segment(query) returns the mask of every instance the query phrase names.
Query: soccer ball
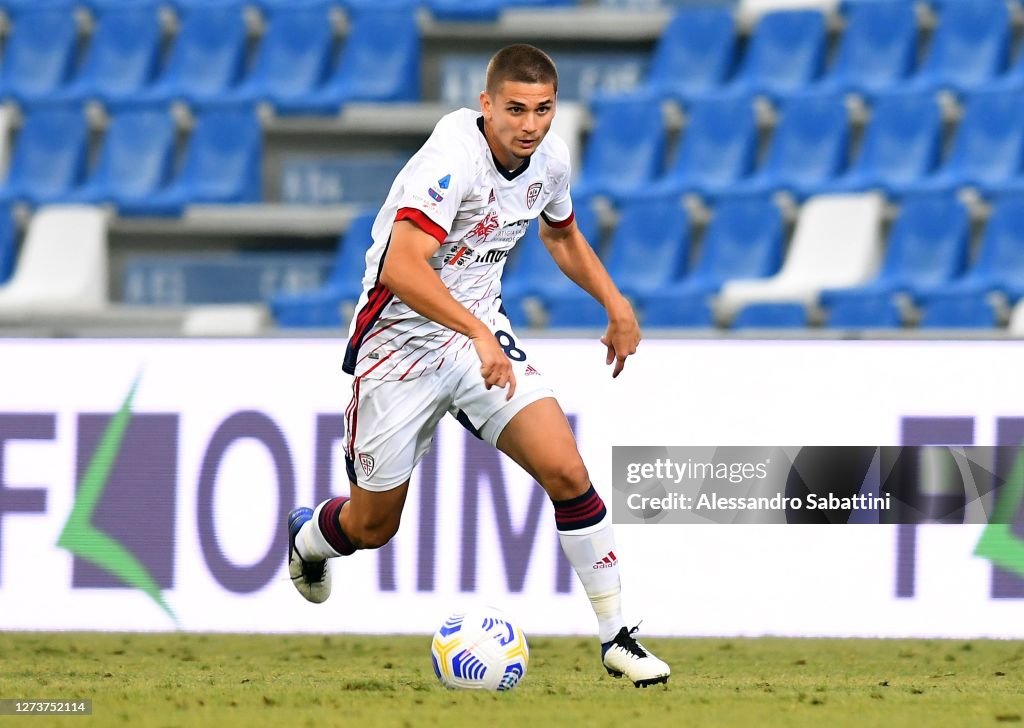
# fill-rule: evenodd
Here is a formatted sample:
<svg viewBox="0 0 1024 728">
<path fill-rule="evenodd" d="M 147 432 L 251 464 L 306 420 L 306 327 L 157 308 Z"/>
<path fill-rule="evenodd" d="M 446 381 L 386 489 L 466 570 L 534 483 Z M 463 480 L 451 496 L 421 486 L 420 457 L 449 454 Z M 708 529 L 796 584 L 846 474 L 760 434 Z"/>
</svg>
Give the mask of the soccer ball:
<svg viewBox="0 0 1024 728">
<path fill-rule="evenodd" d="M 492 608 L 485 608 L 450 615 L 434 635 L 431 648 L 433 667 L 438 678 L 445 687 L 452 689 L 476 689 L 502 691 L 516 687 L 525 675 L 529 657 L 529 647 L 524 633 L 502 613 Z"/>
</svg>

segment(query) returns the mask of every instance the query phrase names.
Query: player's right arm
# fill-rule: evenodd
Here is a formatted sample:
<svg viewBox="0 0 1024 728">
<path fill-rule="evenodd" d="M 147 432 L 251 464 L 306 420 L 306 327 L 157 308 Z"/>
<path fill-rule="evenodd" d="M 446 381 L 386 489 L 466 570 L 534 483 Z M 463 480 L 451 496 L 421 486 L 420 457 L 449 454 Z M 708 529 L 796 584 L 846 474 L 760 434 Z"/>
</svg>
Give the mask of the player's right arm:
<svg viewBox="0 0 1024 728">
<path fill-rule="evenodd" d="M 380 275 L 380 282 L 393 292 L 395 296 L 417 313 L 450 329 L 470 338 L 481 362 L 481 374 L 488 389 L 494 386 L 502 388 L 508 386 L 507 399 L 511 399 L 515 391 L 515 377 L 509 360 L 488 327 L 453 297 L 429 263 L 438 248 L 438 240 L 408 220 L 398 220 L 393 225 L 391 240 L 384 259 Z"/>
</svg>

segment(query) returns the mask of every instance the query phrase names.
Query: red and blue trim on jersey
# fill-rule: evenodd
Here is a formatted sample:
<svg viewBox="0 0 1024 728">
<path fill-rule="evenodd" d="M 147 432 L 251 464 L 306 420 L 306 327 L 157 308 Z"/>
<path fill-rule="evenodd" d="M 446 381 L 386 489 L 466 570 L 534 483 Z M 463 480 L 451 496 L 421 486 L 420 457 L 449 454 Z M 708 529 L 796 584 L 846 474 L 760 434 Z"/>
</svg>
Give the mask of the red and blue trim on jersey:
<svg viewBox="0 0 1024 728">
<path fill-rule="evenodd" d="M 573 210 L 565 220 L 557 221 L 552 220 L 542 211 L 541 216 L 546 224 L 554 228 L 564 228 L 571 225 L 575 217 Z"/>
<path fill-rule="evenodd" d="M 356 315 L 356 323 L 347 346 L 342 369 L 346 373 L 354 375 L 358 359 L 358 350 L 387 306 L 394 299 L 394 293 L 380 282 L 380 276 L 390 243 L 390 239 L 382 254 L 375 284 L 368 294 L 367 301 Z M 443 228 L 432 220 L 422 211 L 415 208 L 402 208 L 397 211 L 395 221 L 408 220 L 438 241 L 438 244 L 443 243 L 448 234 Z M 386 357 L 376 363 L 366 374 L 385 360 Z"/>
</svg>

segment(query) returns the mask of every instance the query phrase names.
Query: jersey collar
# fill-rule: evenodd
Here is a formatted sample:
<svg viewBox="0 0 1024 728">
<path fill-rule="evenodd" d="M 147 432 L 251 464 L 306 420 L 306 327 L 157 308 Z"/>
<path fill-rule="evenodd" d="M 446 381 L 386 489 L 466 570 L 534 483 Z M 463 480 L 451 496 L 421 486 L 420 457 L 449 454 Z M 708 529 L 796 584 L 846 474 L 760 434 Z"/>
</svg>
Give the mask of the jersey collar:
<svg viewBox="0 0 1024 728">
<path fill-rule="evenodd" d="M 526 157 L 522 164 L 516 169 L 510 172 L 504 166 L 493 153 L 488 144 L 488 151 L 490 151 L 493 163 L 495 168 L 502 177 L 509 181 L 514 180 L 528 169 L 532 157 Z M 477 118 L 477 126 L 480 132 L 484 137 L 485 144 L 487 144 L 486 136 L 484 130 L 484 119 L 482 115 Z"/>
</svg>

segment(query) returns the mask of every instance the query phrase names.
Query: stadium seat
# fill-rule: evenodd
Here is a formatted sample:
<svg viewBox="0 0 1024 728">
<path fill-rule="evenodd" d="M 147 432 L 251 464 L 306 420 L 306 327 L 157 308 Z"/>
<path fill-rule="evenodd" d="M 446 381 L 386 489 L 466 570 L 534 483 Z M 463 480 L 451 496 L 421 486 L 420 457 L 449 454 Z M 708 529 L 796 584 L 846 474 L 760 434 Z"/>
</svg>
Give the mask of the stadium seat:
<svg viewBox="0 0 1024 728">
<path fill-rule="evenodd" d="M 59 7 L 24 7 L 16 10 L 12 19 L 13 26 L 6 41 L 3 63 L 0 67 L 0 97 L 11 98 L 23 101 L 45 97 L 55 92 L 66 83 L 73 70 L 77 51 L 77 26 L 73 13 Z"/>
<path fill-rule="evenodd" d="M 525 321 L 529 318 L 524 308 L 527 299 L 560 294 L 573 290 L 576 286 L 559 269 L 540 238 L 540 221 L 533 221 L 529 226 L 523 238 L 517 242 L 503 272 L 501 297 L 510 319 L 514 324 Z M 595 249 L 599 249 L 600 228 L 597 215 L 589 200 L 578 197 L 574 199 L 575 220 L 580 230 Z"/>
<path fill-rule="evenodd" d="M 970 225 L 968 212 L 952 192 L 904 196 L 900 211 L 889 235 L 888 247 L 878 276 L 862 286 L 822 291 L 820 298 L 822 305 L 829 307 L 839 300 L 884 294 L 908 293 L 913 290 L 932 288 L 946 284 L 963 271 L 967 261 Z"/>
<path fill-rule="evenodd" d="M 6 283 L 14 269 L 17 258 L 17 231 L 12 209 L 10 205 L 0 203 L 0 285 Z"/>
<path fill-rule="evenodd" d="M 268 102 L 275 104 L 307 96 L 323 82 L 329 69 L 334 39 L 333 27 L 330 21 L 330 0 L 314 0 L 272 8 L 268 12 L 266 32 L 261 40 L 251 71 L 241 84 L 229 90 L 222 100 L 230 103 L 245 102 Z M 209 103 L 216 103 L 217 99 L 211 99 Z"/>
<path fill-rule="evenodd" d="M 928 329 L 963 328 L 992 328 L 998 326 L 998 318 L 995 311 L 984 296 L 969 293 L 945 296 L 930 301 L 924 309 L 919 327 Z"/>
<path fill-rule="evenodd" d="M 899 306 L 892 296 L 886 293 L 880 294 L 866 294 L 858 297 L 837 299 L 829 307 L 827 317 L 827 327 L 846 329 L 853 328 L 897 328 L 901 326 L 902 314 Z"/>
<path fill-rule="evenodd" d="M 171 173 L 175 149 L 176 127 L 169 110 L 161 105 L 146 108 L 122 109 L 113 115 L 105 135 L 96 170 L 81 188 L 67 196 L 70 201 L 93 203 L 109 202 L 119 205 L 124 201 L 143 201 L 166 185 Z"/>
<path fill-rule="evenodd" d="M 334 71 L 324 84 L 301 96 L 295 97 L 279 97 L 276 101 L 276 110 L 281 114 L 300 113 L 336 113 L 347 102 L 383 102 L 416 101 L 420 99 L 420 38 L 415 14 L 404 10 L 362 10 L 351 18 L 352 24 Z"/>
<path fill-rule="evenodd" d="M 0 288 L 0 313 L 61 312 L 80 314 L 105 308 L 108 298 L 108 262 L 107 241 L 108 215 L 100 208 L 78 205 L 54 205 L 39 209 L 31 218 L 14 274 L 6 285 Z"/>
<path fill-rule="evenodd" d="M 746 306 L 739 312 L 733 322 L 733 329 L 766 328 L 802 328 L 808 326 L 808 317 L 806 308 L 803 303 L 780 302 L 769 302 L 767 303 L 753 303 Z"/>
<path fill-rule="evenodd" d="M 629 297 L 636 299 L 678 281 L 686 267 L 689 253 L 690 233 L 689 218 L 678 196 L 673 194 L 642 194 L 624 199 L 618 223 L 603 257 L 606 268 L 621 291 Z M 590 295 L 575 286 L 563 290 L 538 292 L 549 315 L 549 325 L 553 327 L 605 325 L 608 316 L 599 305 L 595 311 Z"/>
<path fill-rule="evenodd" d="M 822 88 L 839 91 L 871 94 L 901 85 L 913 69 L 917 52 L 918 30 L 914 4 L 905 0 L 878 0 L 849 4 L 844 13 L 846 24 L 832 68 L 822 81 Z"/>
<path fill-rule="evenodd" d="M 85 115 L 81 107 L 74 105 L 43 105 L 24 108 L 24 120 L 15 142 L 10 169 L 6 180 L 0 187 L 0 199 L 29 202 L 35 204 L 59 201 L 82 182 L 86 173 L 88 132 Z"/>
<path fill-rule="evenodd" d="M 994 200 L 994 207 L 983 232 L 977 259 L 965 275 L 946 284 L 924 288 L 915 288 L 913 292 L 917 300 L 926 302 L 942 297 L 953 295 L 975 294 L 981 296 L 992 293 L 1002 294 L 1011 304 L 1024 297 L 1024 191 L 1013 191 L 1000 194 Z"/>
<path fill-rule="evenodd" d="M 179 215 L 186 205 L 198 203 L 232 203 L 255 202 L 261 200 L 261 162 L 262 136 L 257 116 L 251 107 L 244 105 L 236 107 L 221 107 L 208 109 L 200 115 L 187 145 L 182 169 L 170 185 L 143 199 L 135 200 L 121 199 L 119 210 L 123 214 Z"/>
<path fill-rule="evenodd" d="M 718 88 L 725 82 L 734 64 L 737 45 L 735 23 L 731 10 L 724 8 L 685 8 L 678 10 L 659 38 L 651 62 L 646 84 L 656 95 L 686 100 Z"/>
<path fill-rule="evenodd" d="M 578 194 L 585 197 L 600 194 L 616 197 L 639 190 L 658 174 L 665 150 L 666 132 L 664 120 L 658 99 L 648 94 L 639 93 L 629 95 L 600 97 L 592 101 L 595 118 L 594 128 L 586 143 L 579 183 L 575 187 Z"/>
<path fill-rule="evenodd" d="M 495 22 L 506 5 L 504 0 L 476 0 L 472 3 L 468 3 L 463 0 L 426 0 L 426 6 L 437 21 Z"/>
<path fill-rule="evenodd" d="M 845 195 L 824 195 L 811 198 L 801 206 L 789 251 L 779 273 L 767 279 L 733 279 L 725 283 L 717 300 L 718 311 L 723 318 L 729 318 L 749 303 L 787 301 L 811 305 L 817 302 L 819 292 L 823 289 L 863 284 L 875 274 L 880 258 L 880 231 L 883 213 L 883 198 L 877 192 Z"/>
<path fill-rule="evenodd" d="M 339 240 L 335 258 L 328 278 L 320 288 L 306 293 L 275 294 L 269 303 L 274 319 L 279 326 L 290 328 L 312 327 L 317 328 L 342 326 L 344 321 L 342 308 L 346 302 L 355 305 L 362 292 L 362 278 L 366 268 L 365 255 L 372 243 L 372 227 L 377 214 L 375 210 L 355 217 Z"/>
<path fill-rule="evenodd" d="M 846 174 L 821 186 L 829 192 L 852 192 L 879 189 L 893 195 L 893 190 L 920 182 L 933 172 L 938 164 L 942 147 L 943 129 L 942 114 L 937 100 L 932 92 L 911 91 L 907 92 L 895 91 L 876 95 L 872 105 L 870 118 L 859 153 Z"/>
<path fill-rule="evenodd" d="M 781 212 L 768 196 L 725 198 L 717 204 L 705 233 L 699 257 L 693 270 L 683 279 L 642 296 L 640 300 L 645 325 L 668 326 L 708 326 L 713 324 L 709 302 L 725 281 L 734 278 L 754 278 L 768 276 L 777 272 L 782 259 L 783 223 Z"/>
<path fill-rule="evenodd" d="M 952 143 L 952 149 L 946 163 L 932 176 L 902 185 L 894 185 L 895 190 L 908 191 L 948 190 L 968 186 L 988 191 L 1020 177 L 1024 155 L 1024 90 L 985 89 L 973 92 L 966 97 L 965 111 Z"/>
<path fill-rule="evenodd" d="M 50 94 L 52 98 L 67 100 L 99 99 L 105 101 L 119 100 L 135 95 L 154 79 L 159 63 L 162 35 L 162 26 L 157 3 L 152 1 L 127 4 L 104 8 L 100 13 L 80 72 L 70 83 Z"/>
<path fill-rule="evenodd" d="M 244 16 L 244 0 L 227 0 L 221 3 L 208 5 L 204 1 L 181 8 L 181 26 L 172 46 L 165 70 L 151 86 L 137 94 L 138 99 L 164 101 L 183 100 L 192 103 L 218 98 L 228 93 L 241 77 L 246 56 L 247 32 Z"/>
<path fill-rule="evenodd" d="M 805 197 L 824 187 L 846 167 L 850 135 L 847 110 L 844 98 L 838 94 L 800 94 L 787 99 L 781 109 L 781 117 L 770 143 L 764 163 L 752 176 L 736 183 L 728 192 L 745 194 L 784 190 L 799 198 Z"/>
<path fill-rule="evenodd" d="M 712 197 L 745 178 L 751 171 L 755 162 L 758 143 L 758 132 L 752 99 L 744 96 L 705 98 L 687 107 L 688 119 L 673 159 L 665 176 L 651 186 L 658 190 L 674 189 L 680 192 L 691 192 L 706 197 Z"/>
<path fill-rule="evenodd" d="M 933 36 L 929 52 L 918 73 L 909 80 L 914 87 L 964 90 L 984 84 L 1003 72 L 1006 68 L 1011 42 L 1011 27 L 1009 10 L 1004 0 L 945 0 L 938 4 L 938 25 Z"/>
<path fill-rule="evenodd" d="M 768 12 L 758 21 L 736 77 L 724 90 L 730 93 L 748 93 L 765 94 L 770 96 L 788 93 L 806 88 L 818 78 L 824 65 L 826 45 L 826 23 L 824 14 L 817 10 Z"/>
</svg>

